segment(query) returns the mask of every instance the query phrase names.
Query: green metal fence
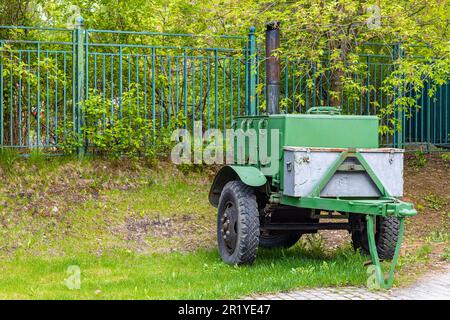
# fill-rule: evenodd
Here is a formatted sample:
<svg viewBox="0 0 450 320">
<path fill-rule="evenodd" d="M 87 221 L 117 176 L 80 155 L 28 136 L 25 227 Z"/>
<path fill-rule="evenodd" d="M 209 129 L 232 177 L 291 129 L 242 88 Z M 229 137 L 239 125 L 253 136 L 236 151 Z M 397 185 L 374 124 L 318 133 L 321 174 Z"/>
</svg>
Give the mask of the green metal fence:
<svg viewBox="0 0 450 320">
<path fill-rule="evenodd" d="M 244 114 L 249 100 L 249 56 L 247 44 L 255 36 L 245 37 L 227 35 L 207 38 L 186 34 L 171 34 L 144 32 L 97 30 L 84 29 L 80 19 L 75 30 L 48 28 L 11 27 L 1 26 L 0 30 L 20 30 L 20 36 L 25 37 L 23 30 L 29 32 L 25 40 L 0 38 L 1 53 L 0 68 L 0 146 L 28 149 L 36 147 L 56 150 L 59 142 L 67 137 L 69 132 L 80 132 L 83 125 L 89 122 L 82 110 L 83 103 L 93 95 L 98 95 L 111 103 L 110 118 L 123 112 L 123 96 L 133 88 L 137 88 L 137 104 L 146 118 L 151 119 L 153 131 L 157 133 L 163 128 L 170 126 L 171 122 L 181 118 L 186 128 L 191 129 L 196 121 L 202 121 L 205 128 L 226 128 L 234 116 Z M 223 43 L 222 47 L 208 46 L 208 42 Z M 56 40 L 38 40 L 40 38 L 50 38 Z M 34 36 L 37 40 L 28 40 Z"/>
<path fill-rule="evenodd" d="M 260 112 L 264 105 L 264 57 L 257 49 L 255 31 L 252 27 L 247 37 L 237 36 L 198 37 L 194 35 L 84 29 L 83 21 L 79 18 L 76 29 L 18 27 L 0 26 L 0 146 L 20 148 L 26 151 L 38 147 L 53 151 L 72 132 L 80 132 L 83 125 L 90 120 L 83 114 L 82 103 L 95 94 L 110 103 L 110 117 L 123 114 L 123 96 L 133 88 L 138 92 L 136 102 L 140 112 L 151 121 L 155 135 L 162 129 L 170 127 L 181 118 L 186 128 L 191 129 L 195 121 L 202 120 L 204 128 L 226 128 L 235 116 L 254 111 Z M 449 147 L 449 88 L 448 84 L 439 88 L 434 96 L 430 97 L 426 85 L 418 101 L 421 108 L 395 115 L 401 118 L 403 131 L 392 135 L 380 135 L 381 145 L 396 146 L 411 143 Z M 305 112 L 310 107 L 330 104 L 330 74 L 315 75 L 316 63 L 282 58 L 282 99 L 284 112 Z M 383 80 L 391 73 L 394 67 L 391 55 L 372 54 L 360 54 L 367 67 L 367 72 L 357 80 L 372 89 L 354 94 L 343 92 L 342 109 L 344 113 L 359 114 L 379 114 L 379 110 L 397 97 L 384 94 L 379 88 Z M 380 116 L 380 123 L 387 122 L 392 115 Z"/>
</svg>

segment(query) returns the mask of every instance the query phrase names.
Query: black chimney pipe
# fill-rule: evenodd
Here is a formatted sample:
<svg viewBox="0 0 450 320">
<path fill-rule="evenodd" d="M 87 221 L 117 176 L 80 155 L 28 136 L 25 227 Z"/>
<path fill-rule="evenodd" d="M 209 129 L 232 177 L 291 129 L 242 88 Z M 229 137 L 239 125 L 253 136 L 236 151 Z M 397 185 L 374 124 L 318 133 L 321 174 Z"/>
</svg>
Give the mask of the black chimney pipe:
<svg viewBox="0 0 450 320">
<path fill-rule="evenodd" d="M 280 22 L 269 22 L 266 27 L 266 95 L 267 93 L 266 100 L 267 110 L 268 114 L 279 114 L 280 90 L 280 63 L 278 58 L 273 55 L 278 49 L 280 45 L 280 31 L 279 33 Z"/>
</svg>

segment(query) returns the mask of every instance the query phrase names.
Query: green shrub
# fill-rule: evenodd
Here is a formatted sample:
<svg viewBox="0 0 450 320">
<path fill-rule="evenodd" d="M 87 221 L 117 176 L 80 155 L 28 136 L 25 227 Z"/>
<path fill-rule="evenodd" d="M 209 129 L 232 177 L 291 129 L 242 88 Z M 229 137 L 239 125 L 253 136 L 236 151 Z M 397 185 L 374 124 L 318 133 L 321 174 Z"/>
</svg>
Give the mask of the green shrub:
<svg viewBox="0 0 450 320">
<path fill-rule="evenodd" d="M 65 155 L 72 155 L 76 153 L 83 145 L 82 134 L 78 134 L 74 129 L 71 122 L 66 124 L 66 128 L 61 127 L 57 129 L 57 134 L 59 138 L 58 149 Z"/>
<path fill-rule="evenodd" d="M 157 129 L 157 125 L 145 111 L 142 105 L 145 96 L 137 84 L 132 84 L 129 91 L 123 93 L 121 101 L 112 101 L 103 97 L 94 90 L 90 91 L 89 98 L 84 101 L 82 108 L 84 123 L 79 134 L 69 127 L 59 146 L 60 150 L 65 154 L 71 154 L 80 148 L 85 146 L 88 152 L 117 159 L 123 156 L 134 158 L 140 158 L 145 157 L 152 158 L 159 154 L 167 154 L 172 145 L 171 138 L 172 129 L 183 125 L 184 121 L 182 116 L 177 115 L 171 119 L 171 125 L 161 129 Z M 59 136 L 63 136 L 60 131 Z"/>
<path fill-rule="evenodd" d="M 448 153 L 442 153 L 440 156 L 442 161 L 446 164 L 450 164 L 450 154 Z"/>
</svg>

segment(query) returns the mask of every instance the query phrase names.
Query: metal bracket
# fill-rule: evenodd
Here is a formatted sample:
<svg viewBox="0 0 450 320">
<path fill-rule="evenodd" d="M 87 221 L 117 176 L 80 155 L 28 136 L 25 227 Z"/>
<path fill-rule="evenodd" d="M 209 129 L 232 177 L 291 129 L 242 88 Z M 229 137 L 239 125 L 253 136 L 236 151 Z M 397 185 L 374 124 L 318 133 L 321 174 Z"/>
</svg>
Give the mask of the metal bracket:
<svg viewBox="0 0 450 320">
<path fill-rule="evenodd" d="M 375 229 L 376 216 L 368 215 L 366 216 L 367 228 L 367 234 L 368 238 L 369 250 L 371 257 L 372 262 L 375 269 L 375 278 L 377 282 L 379 288 L 386 289 L 390 289 L 393 283 L 395 267 L 396 266 L 399 255 L 404 232 L 404 217 L 399 217 L 400 223 L 398 236 L 393 258 L 391 262 L 389 272 L 386 277 L 382 270 L 382 269 L 378 254 L 375 239 Z"/>
</svg>

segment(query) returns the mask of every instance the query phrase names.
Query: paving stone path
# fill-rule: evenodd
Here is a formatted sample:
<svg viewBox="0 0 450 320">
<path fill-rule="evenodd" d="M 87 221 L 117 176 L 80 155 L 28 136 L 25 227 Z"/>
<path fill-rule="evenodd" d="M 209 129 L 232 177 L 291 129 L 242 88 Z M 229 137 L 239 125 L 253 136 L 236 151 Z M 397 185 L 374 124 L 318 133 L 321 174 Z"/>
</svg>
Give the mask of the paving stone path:
<svg viewBox="0 0 450 320">
<path fill-rule="evenodd" d="M 320 288 L 314 289 L 307 289 L 295 291 L 272 294 L 254 296 L 245 298 L 251 300 L 328 300 L 450 300 L 450 265 L 447 265 L 442 272 L 429 274 L 411 286 L 403 288 L 395 288 L 391 290 L 383 291 L 370 291 L 363 287 Z"/>
</svg>

